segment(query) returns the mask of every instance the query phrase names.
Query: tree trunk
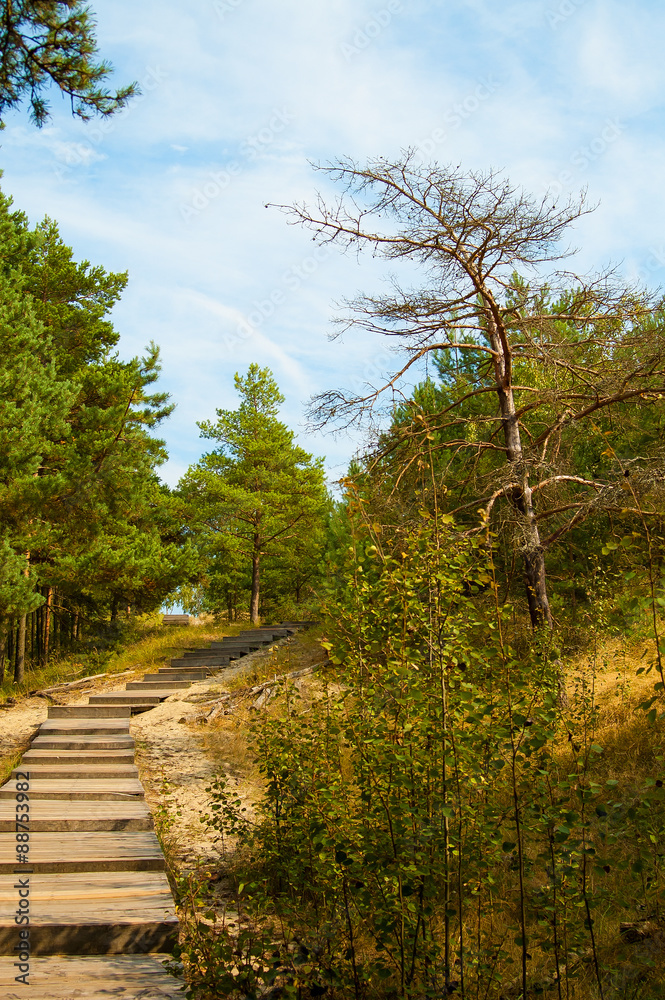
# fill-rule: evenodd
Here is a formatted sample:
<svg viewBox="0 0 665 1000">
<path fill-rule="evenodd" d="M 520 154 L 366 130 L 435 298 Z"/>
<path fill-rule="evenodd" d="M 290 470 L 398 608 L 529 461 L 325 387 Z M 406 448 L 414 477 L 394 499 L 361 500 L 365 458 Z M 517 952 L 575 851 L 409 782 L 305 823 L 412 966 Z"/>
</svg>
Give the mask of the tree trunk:
<svg viewBox="0 0 665 1000">
<path fill-rule="evenodd" d="M 47 585 L 46 590 L 44 609 L 43 630 L 42 656 L 41 659 L 43 667 L 48 663 L 50 637 L 51 617 L 52 588 Z"/>
<path fill-rule="evenodd" d="M 252 624 L 259 625 L 259 603 L 260 581 L 260 553 L 258 549 L 258 539 L 255 535 L 254 542 L 254 550 L 252 554 L 252 581 L 250 607 L 250 617 Z"/>
<path fill-rule="evenodd" d="M 4 684 L 5 674 L 5 661 L 7 645 L 7 636 L 4 631 L 0 633 L 0 685 Z"/>
<path fill-rule="evenodd" d="M 14 675 L 14 680 L 16 684 L 22 683 L 24 679 L 25 665 L 25 653 L 26 625 L 27 615 L 23 614 L 19 620 L 19 625 L 17 642 L 16 657 Z"/>
<path fill-rule="evenodd" d="M 497 326 L 496 317 L 488 306 L 488 335 L 494 355 L 494 367 L 507 459 L 518 482 L 508 495 L 519 515 L 523 536 L 521 550 L 526 593 L 532 628 L 537 629 L 545 626 L 551 629 L 553 625 L 546 587 L 546 573 L 544 551 L 541 544 L 527 471 L 524 465 L 519 419 L 514 400 L 512 381 L 512 359 L 505 330 Z M 485 300 L 492 301 L 487 295 Z"/>
<path fill-rule="evenodd" d="M 546 626 L 551 629 L 553 624 L 547 593 L 544 553 L 540 544 L 538 529 L 535 523 L 532 538 L 527 540 L 523 553 L 524 571 L 524 578 L 531 622 L 534 629 Z"/>
</svg>

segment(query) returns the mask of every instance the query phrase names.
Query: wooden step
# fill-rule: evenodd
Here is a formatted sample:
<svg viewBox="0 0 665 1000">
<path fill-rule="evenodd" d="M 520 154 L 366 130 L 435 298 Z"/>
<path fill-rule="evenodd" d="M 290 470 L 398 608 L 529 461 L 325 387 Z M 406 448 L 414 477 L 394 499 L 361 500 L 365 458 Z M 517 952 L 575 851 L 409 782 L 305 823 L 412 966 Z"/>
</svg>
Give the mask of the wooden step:
<svg viewBox="0 0 665 1000">
<path fill-rule="evenodd" d="M 189 658 L 183 658 L 183 663 L 203 664 L 207 663 L 215 666 L 217 658 L 226 658 L 230 660 L 238 659 L 249 654 L 252 650 L 245 647 L 225 647 L 207 658 L 196 657 Z"/>
<path fill-rule="evenodd" d="M 126 690 L 102 693 L 91 696 L 91 704 L 106 704 L 102 699 L 112 699 L 119 704 L 126 704 L 131 707 L 134 704 L 151 703 L 148 701 L 143 702 L 143 699 L 155 699 L 159 702 L 169 696 L 163 689 L 146 687 L 137 692 Z"/>
<path fill-rule="evenodd" d="M 104 705 L 94 706 L 90 705 L 64 706 L 49 706 L 48 713 L 48 719 L 83 718 L 103 718 L 114 719 L 129 718 L 131 714 L 130 710 L 124 706 L 106 706 Z"/>
<path fill-rule="evenodd" d="M 145 682 L 155 681 L 160 687 L 162 682 L 166 683 L 169 681 L 184 681 L 190 685 L 199 680 L 203 680 L 207 678 L 208 672 L 197 669 L 190 671 L 162 668 L 163 672 L 155 674 L 146 675 Z"/>
<path fill-rule="evenodd" d="M 157 954 L 108 956 L 103 958 L 59 955 L 43 958 L 33 958 L 30 962 L 29 987 L 16 982 L 15 977 L 18 971 L 14 966 L 15 955 L 9 956 L 0 963 L 0 996 L 13 1000 L 23 997 L 29 1000 L 109 1000 L 116 996 L 122 1000 L 183 1000 L 183 983 L 166 972 L 162 964 L 171 956 Z"/>
<path fill-rule="evenodd" d="M 57 751 L 37 749 L 31 749 L 22 757 L 22 763 L 17 769 L 39 765 L 65 765 L 69 766 L 84 765 L 92 766 L 117 764 L 119 766 L 134 766 L 134 752 L 133 747 L 129 749 L 103 751 L 91 750 L 61 750 Z"/>
<path fill-rule="evenodd" d="M 209 676 L 211 671 L 206 668 L 198 667 L 186 668 L 188 667 L 160 667 L 157 674 L 146 675 L 146 678 L 153 678 L 161 680 L 167 679 L 196 681 L 205 679 Z"/>
<path fill-rule="evenodd" d="M 180 690 L 185 690 L 191 686 L 191 680 L 175 680 L 166 678 L 152 679 L 147 678 L 142 681 L 135 682 L 131 682 L 126 685 L 126 691 L 133 691 L 156 690 L 162 691 L 169 689 L 173 692 Z"/>
<path fill-rule="evenodd" d="M 236 638 L 248 638 L 257 637 L 273 639 L 283 638 L 289 635 L 289 630 L 285 628 L 271 628 L 267 627 L 258 629 L 255 631 L 244 630 L 238 633 Z"/>
<path fill-rule="evenodd" d="M 42 736 L 38 734 L 31 743 L 31 748 L 35 750 L 80 750 L 85 751 L 96 750 L 100 751 L 105 750 L 111 751 L 133 749 L 134 743 L 133 737 L 120 735 L 116 736 L 82 735 L 78 738 L 73 736 L 46 735 Z"/>
<path fill-rule="evenodd" d="M 30 803 L 36 800 L 112 800 L 131 801 L 144 798 L 143 786 L 137 778 L 111 778 L 85 779 L 81 778 L 67 779 L 42 779 L 31 776 L 27 782 L 19 778 L 18 783 L 30 785 L 27 791 Z M 11 779 L 0 788 L 0 799 L 16 799 L 17 791 L 17 779 Z"/>
<path fill-rule="evenodd" d="M 91 696 L 95 699 L 94 704 L 123 704 L 131 706 L 153 706 L 158 704 L 169 696 L 159 691 L 152 690 L 152 691 L 136 692 L 138 693 L 123 691 Z"/>
<path fill-rule="evenodd" d="M 30 836 L 27 870 L 39 873 L 105 871 L 164 871 L 165 861 L 158 839 L 153 831 L 136 831 L 103 832 L 77 832 L 75 850 L 68 849 L 68 842 L 60 832 L 40 832 Z M 16 834 L 12 833 L 0 833 L 0 873 L 15 873 L 22 865 L 17 865 Z"/>
<path fill-rule="evenodd" d="M 72 778 L 76 779 L 93 778 L 138 778 L 138 768 L 133 764 L 88 763 L 70 764 L 63 764 L 25 763 L 25 758 L 23 763 L 14 769 L 11 776 L 15 778 L 17 774 L 29 774 L 29 780 L 38 779 L 47 779 Z"/>
<path fill-rule="evenodd" d="M 263 643 L 258 641 L 228 641 L 224 640 L 222 642 L 211 644 L 210 649 L 206 651 L 202 650 L 197 654 L 200 655 L 205 655 L 206 652 L 213 655 L 218 652 L 233 651 L 249 651 L 259 649 Z M 194 653 L 189 655 L 197 655 Z"/>
<path fill-rule="evenodd" d="M 29 830 L 31 837 L 35 832 L 82 831 L 151 830 L 153 826 L 152 819 L 144 800 L 139 798 L 129 801 L 109 801 L 91 800 L 69 801 L 41 799 L 31 800 L 29 812 Z M 22 832 L 16 830 L 16 803 L 11 799 L 0 799 L 0 832 Z M 75 850 L 75 840 L 63 839 L 63 854 Z"/>
<path fill-rule="evenodd" d="M 130 716 L 120 719 L 86 719 L 82 718 L 72 719 L 49 719 L 42 723 L 39 731 L 41 735 L 105 735 L 112 736 L 124 734 L 129 734 L 129 728 Z"/>
<path fill-rule="evenodd" d="M 13 955 L 18 938 L 14 915 L 19 898 L 16 879 L 29 879 L 30 927 L 30 946 L 33 955 L 72 954 L 126 954 L 168 950 L 176 940 L 178 923 L 167 878 L 163 872 L 88 872 L 68 874 L 64 879 L 61 874 L 0 875 L 0 954 Z"/>
<path fill-rule="evenodd" d="M 170 661 L 171 668 L 202 667 L 206 667 L 211 668 L 228 666 L 230 660 L 239 658 L 240 654 L 233 653 L 231 655 L 217 656 L 210 658 L 194 658 L 190 659 L 178 658 L 172 658 Z"/>
<path fill-rule="evenodd" d="M 203 660 L 207 662 L 218 659 L 224 659 L 229 655 L 231 651 L 235 651 L 239 649 L 245 649 L 245 647 L 234 647 L 231 649 L 209 650 L 205 650 L 194 652 L 185 652 L 178 657 L 171 658 L 181 660 L 185 663 L 190 663 L 193 661 Z"/>
<path fill-rule="evenodd" d="M 250 650 L 244 646 L 238 646 L 236 647 L 228 647 L 218 650 L 194 652 L 189 653 L 185 652 L 181 656 L 173 658 L 184 663 L 189 663 L 201 661 L 208 663 L 215 660 L 222 659 L 230 657 L 231 653 L 239 653 L 246 654 Z"/>
</svg>

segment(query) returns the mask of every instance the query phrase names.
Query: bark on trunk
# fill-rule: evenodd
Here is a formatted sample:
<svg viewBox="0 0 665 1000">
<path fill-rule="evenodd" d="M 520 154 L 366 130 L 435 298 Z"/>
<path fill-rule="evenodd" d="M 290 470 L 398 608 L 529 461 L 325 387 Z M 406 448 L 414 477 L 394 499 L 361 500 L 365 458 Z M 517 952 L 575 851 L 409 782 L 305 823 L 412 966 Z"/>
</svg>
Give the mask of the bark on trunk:
<svg viewBox="0 0 665 1000">
<path fill-rule="evenodd" d="M 259 601 L 260 579 L 260 555 L 258 551 L 258 540 L 255 538 L 255 548 L 252 557 L 252 582 L 250 608 L 250 618 L 253 625 L 259 625 Z"/>
<path fill-rule="evenodd" d="M 19 624 L 15 665 L 14 680 L 16 684 L 22 683 L 24 679 L 25 665 L 25 651 L 26 625 L 27 615 L 23 614 L 19 620 Z"/>
<path fill-rule="evenodd" d="M 42 658 L 42 665 L 46 665 L 48 661 L 50 637 L 51 616 L 52 588 L 48 585 L 46 588 L 46 598 L 44 606 L 43 635 Z"/>
<path fill-rule="evenodd" d="M 490 316 L 488 323 L 489 341 L 495 354 L 494 359 L 495 376 L 508 462 L 513 470 L 516 484 L 509 497 L 520 516 L 523 538 L 521 550 L 527 600 L 532 627 L 536 629 L 553 625 L 547 593 L 544 551 L 541 544 L 527 471 L 524 464 L 519 422 L 515 405 L 512 383 L 512 359 L 505 331 L 499 328 L 495 316 Z"/>
<path fill-rule="evenodd" d="M 526 545 L 523 553 L 524 571 L 524 578 L 531 621 L 533 628 L 539 628 L 545 626 L 552 629 L 553 623 L 547 594 L 545 562 L 543 550 L 540 546 L 537 527 L 535 527 L 529 549 Z"/>
</svg>

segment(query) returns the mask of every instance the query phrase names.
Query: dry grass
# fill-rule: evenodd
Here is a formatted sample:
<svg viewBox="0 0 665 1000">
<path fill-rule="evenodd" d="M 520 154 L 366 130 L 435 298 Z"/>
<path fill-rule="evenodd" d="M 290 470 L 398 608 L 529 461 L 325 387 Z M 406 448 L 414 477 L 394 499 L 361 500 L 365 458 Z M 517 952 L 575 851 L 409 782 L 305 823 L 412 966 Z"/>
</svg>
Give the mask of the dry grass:
<svg viewBox="0 0 665 1000">
<path fill-rule="evenodd" d="M 251 689 L 272 679 L 320 663 L 323 657 L 318 631 L 312 630 L 300 634 L 287 641 L 254 655 L 254 661 L 250 669 L 238 674 L 225 685 L 225 690 L 232 694 L 231 704 L 227 715 L 220 716 L 206 728 L 203 737 L 203 748 L 221 770 L 241 785 L 242 792 L 255 802 L 261 793 L 262 785 L 248 742 L 249 725 L 256 719 L 257 709 L 253 708 L 257 696 L 251 697 Z M 295 681 L 297 690 L 305 694 L 316 681 L 309 676 Z M 282 711 L 281 707 L 269 704 L 262 712 Z"/>
<path fill-rule="evenodd" d="M 565 719 L 570 729 L 581 734 L 586 726 L 587 736 L 604 748 L 594 767 L 607 778 L 619 780 L 621 785 L 631 784 L 652 774 L 662 753 L 665 720 L 658 718 L 650 724 L 639 705 L 655 695 L 654 684 L 661 679 L 654 665 L 655 647 L 653 640 L 629 640 L 621 637 L 607 640 L 590 649 L 586 654 L 575 657 L 569 666 L 567 684 L 569 704 Z"/>
</svg>

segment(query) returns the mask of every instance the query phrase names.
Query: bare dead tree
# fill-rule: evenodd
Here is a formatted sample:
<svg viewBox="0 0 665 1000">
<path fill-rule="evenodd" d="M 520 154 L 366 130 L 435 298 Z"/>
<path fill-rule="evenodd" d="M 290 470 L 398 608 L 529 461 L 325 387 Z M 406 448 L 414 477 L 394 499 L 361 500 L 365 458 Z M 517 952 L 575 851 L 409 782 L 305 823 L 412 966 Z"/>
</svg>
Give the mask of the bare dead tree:
<svg viewBox="0 0 665 1000">
<path fill-rule="evenodd" d="M 314 426 L 348 426 L 378 413 L 382 399 L 396 400 L 403 378 L 429 353 L 481 357 L 474 386 L 436 415 L 438 431 L 459 427 L 459 433 L 435 445 L 453 453 L 493 451 L 502 461 L 483 485 L 482 506 L 488 522 L 499 500 L 507 501 L 519 526 L 520 549 L 532 626 L 552 626 L 545 569 L 545 550 L 597 507 L 614 505 L 618 486 L 558 469 L 555 459 L 564 430 L 586 423 L 611 406 L 657 402 L 665 392 L 665 341 L 661 324 L 653 321 L 656 298 L 639 288 L 622 284 L 613 270 L 586 278 L 559 269 L 559 262 L 575 251 L 561 246 L 569 226 L 588 212 L 584 196 L 559 204 L 548 197 L 533 199 L 496 172 L 465 172 L 456 167 L 422 166 L 409 150 L 397 163 L 379 159 L 362 166 L 346 159 L 322 168 L 345 192 L 330 206 L 321 196 L 315 205 L 280 206 L 293 222 L 309 228 L 318 242 L 334 244 L 344 251 L 366 250 L 389 261 L 412 261 L 424 278 L 421 288 L 405 289 L 393 277 L 388 295 L 363 295 L 345 302 L 346 314 L 337 320 L 339 332 L 356 326 L 390 338 L 401 361 L 383 383 L 356 393 L 334 388 L 313 399 L 310 414 Z M 468 434 L 470 419 L 463 409 L 470 398 L 491 394 L 495 409 L 474 420 L 475 434 Z M 411 441 L 431 437 L 432 415 L 427 421 L 412 421 L 402 432 Z M 540 526 L 553 511 L 570 515 L 543 539 Z M 549 512 L 542 510 L 547 495 L 555 497 Z M 575 491 L 561 499 L 561 488 Z"/>
</svg>

